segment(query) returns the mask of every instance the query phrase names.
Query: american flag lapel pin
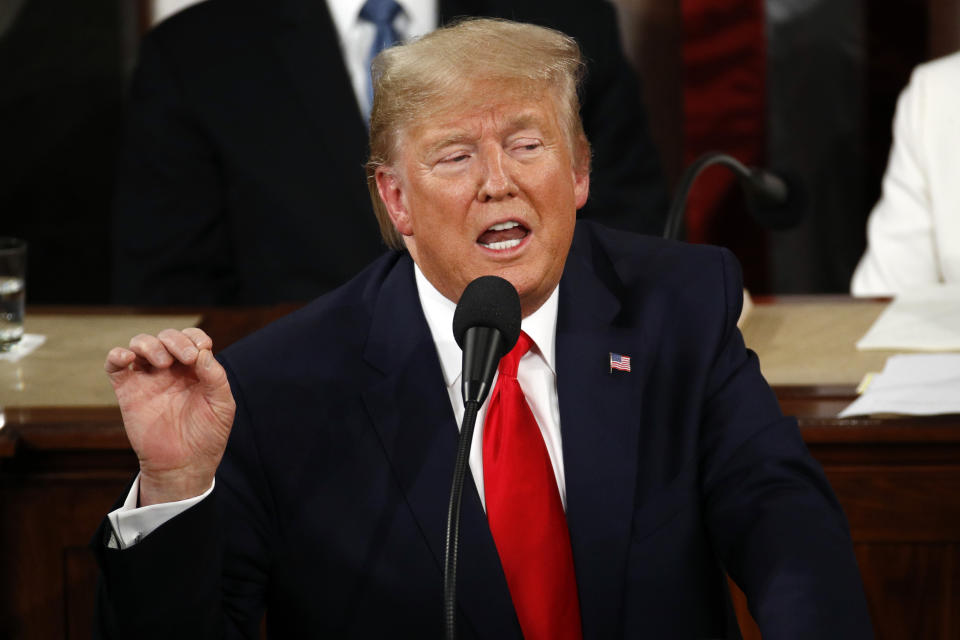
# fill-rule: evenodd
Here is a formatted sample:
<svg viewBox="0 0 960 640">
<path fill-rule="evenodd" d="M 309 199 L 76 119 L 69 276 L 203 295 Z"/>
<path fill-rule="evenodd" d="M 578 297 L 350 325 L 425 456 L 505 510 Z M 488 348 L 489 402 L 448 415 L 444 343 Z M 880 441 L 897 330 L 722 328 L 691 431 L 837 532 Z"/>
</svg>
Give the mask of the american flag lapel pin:
<svg viewBox="0 0 960 640">
<path fill-rule="evenodd" d="M 625 355 L 611 352 L 609 355 L 609 364 L 611 373 L 615 370 L 630 372 L 631 370 L 631 358 Z"/>
</svg>

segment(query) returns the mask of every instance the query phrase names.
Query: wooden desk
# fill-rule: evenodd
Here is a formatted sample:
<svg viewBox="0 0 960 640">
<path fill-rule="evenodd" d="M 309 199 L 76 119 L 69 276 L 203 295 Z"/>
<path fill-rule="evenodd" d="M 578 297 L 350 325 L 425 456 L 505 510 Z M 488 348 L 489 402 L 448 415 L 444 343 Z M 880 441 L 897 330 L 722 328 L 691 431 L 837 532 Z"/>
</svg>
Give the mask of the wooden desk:
<svg viewBox="0 0 960 640">
<path fill-rule="evenodd" d="M 865 372 L 882 368 L 886 353 L 858 353 L 852 346 L 883 308 L 883 303 L 853 301 L 842 297 L 760 300 L 744 326 L 745 340 L 757 353 L 786 413 L 797 415 L 808 446 L 825 469 L 848 516 L 878 638 L 960 639 L 960 416 L 892 419 L 837 419 L 835 414 L 853 399 L 855 386 Z M 0 638 L 89 638 L 96 568 L 85 546 L 103 515 L 122 492 L 136 467 L 109 391 L 100 404 L 59 404 L 69 389 L 51 388 L 40 406 L 22 404 L 9 389 L 0 389 L 7 425 L 0 430 L 0 616 Z M 266 309 L 173 309 L 163 316 L 201 315 L 201 324 L 220 348 L 293 309 L 285 307 Z M 28 310 L 28 322 L 65 315 L 78 319 L 98 314 L 135 320 L 153 310 L 48 308 Z M 87 346 L 91 377 L 81 384 L 106 384 L 100 369 L 108 345 Z M 18 384 L 41 384 L 23 366 Z M 4 374 L 0 361 L 0 382 L 11 382 Z"/>
<path fill-rule="evenodd" d="M 25 330 L 48 335 L 47 343 L 19 364 L 0 361 L 0 405 L 3 409 L 0 433 L 0 638 L 26 640 L 60 638 L 90 638 L 97 568 L 86 546 L 101 519 L 125 489 L 138 466 L 122 428 L 119 411 L 101 365 L 110 347 L 125 343 L 138 332 L 155 332 L 170 326 L 181 328 L 197 317 L 221 348 L 292 310 L 290 306 L 265 309 L 172 309 L 163 311 L 128 308 L 29 308 Z"/>
<path fill-rule="evenodd" d="M 836 414 L 854 400 L 856 386 L 867 372 L 880 371 L 891 352 L 857 352 L 854 347 L 887 303 L 843 298 L 782 298 L 758 304 L 743 327 L 745 342 L 758 353 L 764 374 L 774 387 L 784 412 L 798 417 L 804 439 L 826 473 L 848 517 L 877 638 L 960 639 L 960 416 L 838 419 Z"/>
</svg>

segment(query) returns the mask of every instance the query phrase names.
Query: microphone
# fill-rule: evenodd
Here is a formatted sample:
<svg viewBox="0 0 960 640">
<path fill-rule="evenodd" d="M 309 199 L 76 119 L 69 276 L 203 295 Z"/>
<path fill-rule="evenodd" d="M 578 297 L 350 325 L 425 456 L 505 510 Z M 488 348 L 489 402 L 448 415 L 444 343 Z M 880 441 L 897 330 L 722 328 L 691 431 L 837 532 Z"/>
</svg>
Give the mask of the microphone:
<svg viewBox="0 0 960 640">
<path fill-rule="evenodd" d="M 444 614 L 446 638 L 452 640 L 456 639 L 456 578 L 462 493 L 476 418 L 480 406 L 488 395 L 494 374 L 502 357 L 511 350 L 516 343 L 521 329 L 521 305 L 515 288 L 505 279 L 495 276 L 481 276 L 467 285 L 456 308 L 453 321 L 453 330 L 456 341 L 463 351 L 462 389 L 465 411 L 458 441 L 458 447 L 448 508 L 444 558 Z"/>
<path fill-rule="evenodd" d="M 743 176 L 737 173 L 745 195 L 749 212 L 758 223 L 773 230 L 783 230 L 791 228 L 802 220 L 806 207 L 805 193 L 800 184 L 793 176 L 775 173 L 754 167 L 749 169 L 749 175 Z"/>
<path fill-rule="evenodd" d="M 464 403 L 475 402 L 479 405 L 483 403 L 489 391 L 493 376 L 501 358 L 513 348 L 519 336 L 521 323 L 521 307 L 517 292 L 509 282 L 497 276 L 484 276 L 474 280 L 466 287 L 456 308 L 453 320 L 454 338 L 463 351 L 462 390 Z"/>
<path fill-rule="evenodd" d="M 715 164 L 721 164 L 734 172 L 745 195 L 748 209 L 754 219 L 763 226 L 776 230 L 788 229 L 799 223 L 805 211 L 806 200 L 798 182 L 760 168 L 746 166 L 731 156 L 718 152 L 706 152 L 685 170 L 679 182 L 666 222 L 663 237 L 669 239 L 681 239 L 684 235 L 684 215 L 688 195 L 696 179 L 706 168 Z"/>
</svg>

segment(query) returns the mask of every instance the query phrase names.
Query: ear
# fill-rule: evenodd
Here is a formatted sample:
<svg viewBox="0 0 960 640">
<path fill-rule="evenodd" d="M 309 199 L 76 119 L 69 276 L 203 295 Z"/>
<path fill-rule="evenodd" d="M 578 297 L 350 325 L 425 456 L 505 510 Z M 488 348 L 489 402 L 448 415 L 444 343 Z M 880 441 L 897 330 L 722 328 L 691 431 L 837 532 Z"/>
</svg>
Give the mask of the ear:
<svg viewBox="0 0 960 640">
<path fill-rule="evenodd" d="M 587 201 L 589 194 L 590 173 L 589 168 L 589 162 L 578 165 L 581 168 L 574 168 L 574 192 L 577 210 L 583 207 Z"/>
<path fill-rule="evenodd" d="M 375 172 L 375 179 L 380 197 L 385 205 L 389 216 L 394 226 L 401 235 L 412 236 L 413 230 L 411 218 L 406 204 L 405 193 L 405 186 L 402 178 L 395 169 L 389 166 L 379 166 Z"/>
</svg>

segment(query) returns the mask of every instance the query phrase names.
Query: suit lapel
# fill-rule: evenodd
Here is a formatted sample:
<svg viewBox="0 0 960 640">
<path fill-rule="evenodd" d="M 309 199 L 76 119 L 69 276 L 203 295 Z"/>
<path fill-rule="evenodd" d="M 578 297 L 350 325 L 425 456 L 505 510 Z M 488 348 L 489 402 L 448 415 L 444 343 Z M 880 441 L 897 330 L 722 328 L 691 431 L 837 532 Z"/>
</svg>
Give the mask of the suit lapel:
<svg viewBox="0 0 960 640">
<path fill-rule="evenodd" d="M 620 625 L 628 547 L 634 506 L 641 410 L 640 393 L 644 376 L 640 334 L 636 329 L 628 330 L 616 326 L 620 306 L 617 298 L 580 257 L 573 253 L 568 259 L 561 283 L 557 333 L 557 378 L 568 507 L 567 516 L 573 550 L 584 634 L 588 638 L 611 637 L 621 634 Z M 632 372 L 610 371 L 609 352 L 632 356 Z"/>
<path fill-rule="evenodd" d="M 376 300 L 370 334 L 364 358 L 385 376 L 364 393 L 364 401 L 398 482 L 436 562 L 438 587 L 442 584 L 444 537 L 458 432 L 434 344 L 417 298 L 411 260 L 405 255 L 393 269 L 384 283 Z M 494 543 L 474 484 L 468 476 L 462 508 L 460 555 L 458 574 L 458 603 L 463 617 L 480 638 L 518 638 L 519 629 Z M 441 615 L 441 590 L 437 588 L 438 623 Z"/>
</svg>

